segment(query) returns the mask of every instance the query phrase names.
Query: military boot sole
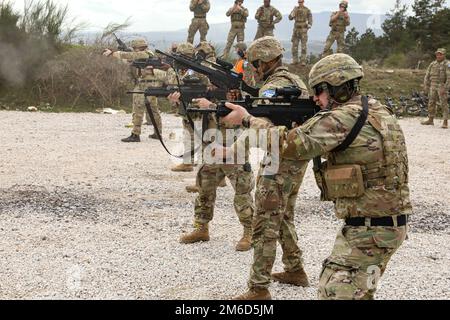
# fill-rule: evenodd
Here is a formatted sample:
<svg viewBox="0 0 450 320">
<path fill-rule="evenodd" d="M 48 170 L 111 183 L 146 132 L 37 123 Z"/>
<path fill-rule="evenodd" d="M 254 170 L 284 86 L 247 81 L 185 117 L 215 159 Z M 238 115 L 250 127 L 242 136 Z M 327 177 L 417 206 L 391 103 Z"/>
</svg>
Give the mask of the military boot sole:
<svg viewBox="0 0 450 320">
<path fill-rule="evenodd" d="M 288 279 L 285 277 L 289 277 L 284 273 L 280 273 L 278 274 L 272 274 L 272 278 L 274 282 L 291 285 L 299 287 L 310 287 L 310 284 L 308 279 Z"/>
</svg>

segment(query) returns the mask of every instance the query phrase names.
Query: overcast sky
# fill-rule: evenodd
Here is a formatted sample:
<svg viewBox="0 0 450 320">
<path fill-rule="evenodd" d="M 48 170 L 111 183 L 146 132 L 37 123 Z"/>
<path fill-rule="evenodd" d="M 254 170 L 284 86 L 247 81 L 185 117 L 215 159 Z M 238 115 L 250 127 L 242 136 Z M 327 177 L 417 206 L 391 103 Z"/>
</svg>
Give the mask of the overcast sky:
<svg viewBox="0 0 450 320">
<path fill-rule="evenodd" d="M 101 30 L 111 22 L 123 23 L 130 16 L 133 24 L 128 30 L 133 32 L 146 31 L 170 31 L 182 29 L 188 27 L 193 14 L 189 11 L 189 0 L 69 0 L 53 0 L 58 3 L 68 4 L 71 15 L 79 22 L 87 23 L 89 31 Z M 373 1 L 349 0 L 350 11 L 361 13 L 385 13 L 394 7 L 395 0 L 379 0 Z M 229 21 L 225 14 L 228 8 L 233 5 L 234 0 L 210 0 L 212 7 L 208 17 L 208 23 L 217 23 Z M 306 0 L 306 5 L 314 12 L 337 10 L 339 0 Z M 272 5 L 279 9 L 283 14 L 289 13 L 296 4 L 297 0 L 272 0 Z M 253 19 L 257 8 L 262 4 L 263 0 L 245 0 L 244 5 L 250 10 L 250 14 Z M 15 0 L 16 7 L 21 8 L 23 1 Z M 403 0 L 403 3 L 412 4 L 414 0 Z"/>
</svg>

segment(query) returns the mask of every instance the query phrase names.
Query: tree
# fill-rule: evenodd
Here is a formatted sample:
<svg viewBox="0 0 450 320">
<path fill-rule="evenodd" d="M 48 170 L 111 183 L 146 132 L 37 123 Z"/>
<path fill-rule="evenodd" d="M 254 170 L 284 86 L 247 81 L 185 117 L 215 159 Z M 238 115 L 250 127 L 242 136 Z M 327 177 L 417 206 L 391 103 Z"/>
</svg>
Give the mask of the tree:
<svg viewBox="0 0 450 320">
<path fill-rule="evenodd" d="M 391 53 L 401 51 L 405 46 L 407 47 L 409 43 L 407 43 L 410 38 L 406 27 L 408 19 L 408 6 L 401 3 L 401 0 L 396 0 L 396 4 L 393 10 L 388 14 L 386 19 L 382 26 L 384 32 L 387 46 L 385 49 Z"/>
</svg>

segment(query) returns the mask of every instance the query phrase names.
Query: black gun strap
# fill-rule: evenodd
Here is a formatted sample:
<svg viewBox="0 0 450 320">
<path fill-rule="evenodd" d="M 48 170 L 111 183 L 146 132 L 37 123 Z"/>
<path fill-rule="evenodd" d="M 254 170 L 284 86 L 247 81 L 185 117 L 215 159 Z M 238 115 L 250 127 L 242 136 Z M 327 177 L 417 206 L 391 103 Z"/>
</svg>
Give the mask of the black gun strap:
<svg viewBox="0 0 450 320">
<path fill-rule="evenodd" d="M 189 157 L 196 154 L 195 153 L 202 147 L 200 146 L 186 154 L 178 156 L 171 153 L 166 145 L 163 140 L 161 133 L 158 128 L 154 114 L 149 101 L 148 102 L 148 97 L 145 97 L 145 103 L 146 109 L 150 117 L 150 119 L 154 128 L 154 130 L 160 142 L 168 154 L 172 156 L 173 157 L 180 159 L 184 159 L 185 157 Z"/>
<path fill-rule="evenodd" d="M 366 122 L 368 118 L 369 112 L 369 108 L 368 97 L 363 95 L 362 99 L 363 109 L 355 125 L 352 129 L 348 136 L 346 138 L 343 143 L 333 150 L 332 152 L 341 152 L 346 150 L 353 143 L 360 133 Z"/>
</svg>

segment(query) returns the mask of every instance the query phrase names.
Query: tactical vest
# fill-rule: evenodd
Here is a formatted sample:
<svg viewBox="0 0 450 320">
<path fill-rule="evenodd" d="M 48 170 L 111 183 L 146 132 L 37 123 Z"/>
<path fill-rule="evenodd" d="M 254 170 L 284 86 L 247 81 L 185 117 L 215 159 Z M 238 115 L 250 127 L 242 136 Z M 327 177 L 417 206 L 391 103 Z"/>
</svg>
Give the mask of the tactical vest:
<svg viewBox="0 0 450 320">
<path fill-rule="evenodd" d="M 296 11 L 295 22 L 295 28 L 301 29 L 305 29 L 308 27 L 309 9 L 308 9 L 305 7 L 301 8 L 298 8 Z"/>
<path fill-rule="evenodd" d="M 338 19 L 336 21 L 332 22 L 330 22 L 330 26 L 332 29 L 332 31 L 339 32 L 345 32 L 347 25 L 345 19 L 345 18 L 343 15 L 339 15 Z M 334 15 L 338 12 L 336 12 L 332 14 Z"/>
<path fill-rule="evenodd" d="M 274 19 L 273 8 L 271 7 L 267 8 L 263 7 L 262 8 L 263 13 L 262 14 L 258 20 L 259 24 L 264 27 L 268 27 L 273 23 Z"/>
<path fill-rule="evenodd" d="M 206 18 L 206 16 L 207 12 L 202 8 L 202 5 L 196 5 L 193 11 L 194 13 L 194 17 L 197 18 Z"/>
<path fill-rule="evenodd" d="M 447 80 L 447 69 L 450 68 L 450 63 L 448 60 L 444 60 L 444 61 L 440 63 L 436 61 L 433 62 L 431 66 L 430 73 L 430 80 L 431 86 L 434 86 L 445 85 L 445 84 Z"/>
<path fill-rule="evenodd" d="M 231 16 L 231 22 L 234 23 L 238 22 L 242 23 L 246 23 L 247 21 L 247 17 L 245 17 L 242 13 L 238 12 L 237 13 L 233 13 Z M 245 10 L 244 7 L 243 10 Z"/>
</svg>

